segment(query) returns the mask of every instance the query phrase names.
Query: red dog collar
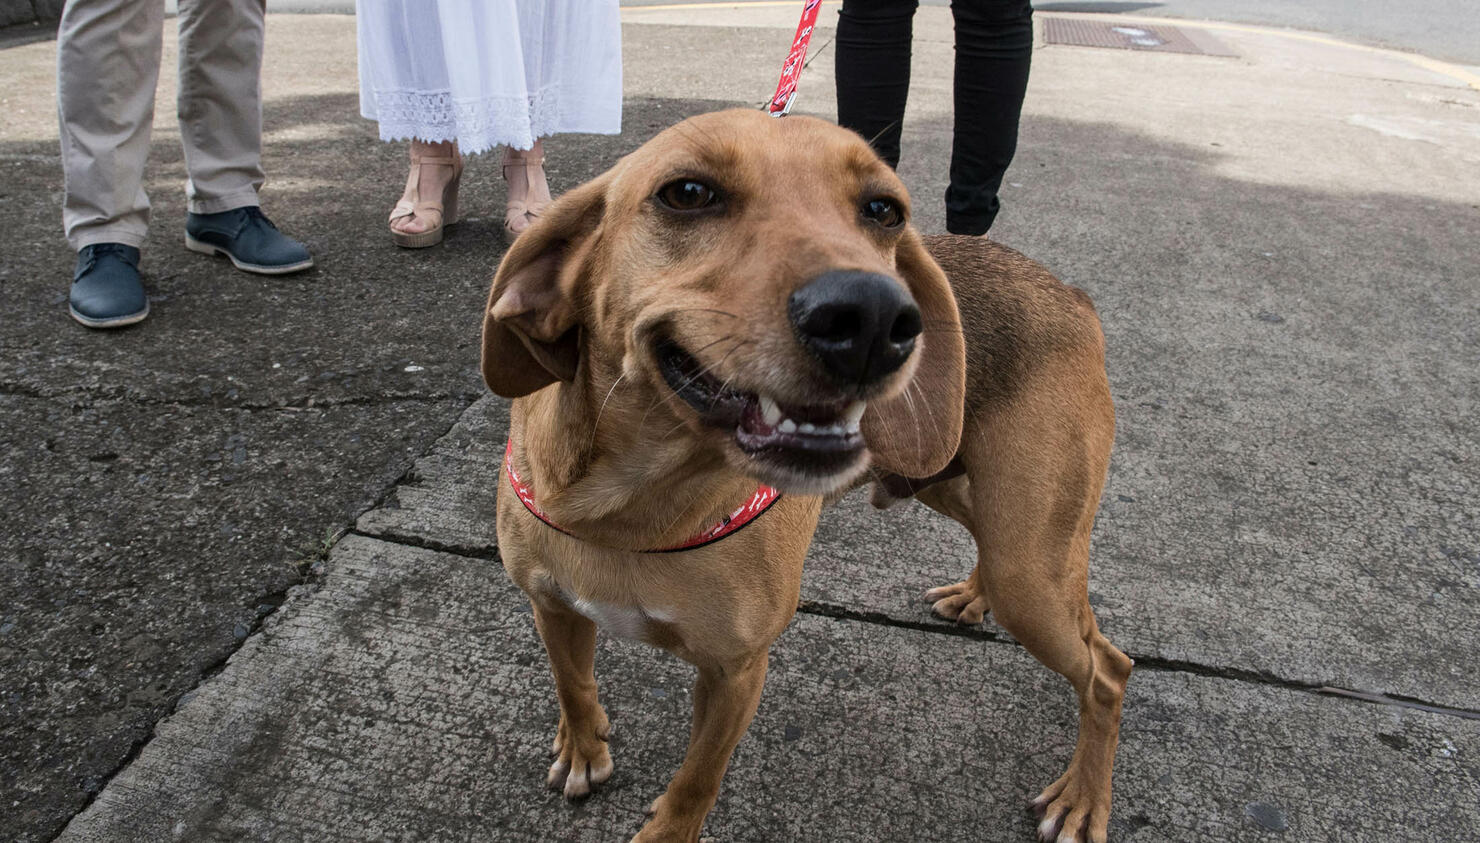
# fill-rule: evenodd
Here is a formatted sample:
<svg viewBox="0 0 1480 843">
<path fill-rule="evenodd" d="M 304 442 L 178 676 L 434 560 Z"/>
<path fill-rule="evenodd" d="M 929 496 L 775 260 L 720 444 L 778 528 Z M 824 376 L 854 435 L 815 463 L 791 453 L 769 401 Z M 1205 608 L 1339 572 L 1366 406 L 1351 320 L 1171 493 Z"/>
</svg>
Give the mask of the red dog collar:
<svg viewBox="0 0 1480 843">
<path fill-rule="evenodd" d="M 780 497 L 780 491 L 761 484 L 745 503 L 713 525 L 701 531 L 678 545 L 638 551 L 644 553 L 664 553 L 690 550 L 713 543 L 738 531 L 769 509 Z M 512 458 L 512 436 L 506 445 L 505 464 L 511 487 L 520 501 L 529 512 L 548 526 L 574 538 L 578 537 L 556 524 L 536 505 L 533 487 L 522 480 L 514 465 Z"/>
</svg>

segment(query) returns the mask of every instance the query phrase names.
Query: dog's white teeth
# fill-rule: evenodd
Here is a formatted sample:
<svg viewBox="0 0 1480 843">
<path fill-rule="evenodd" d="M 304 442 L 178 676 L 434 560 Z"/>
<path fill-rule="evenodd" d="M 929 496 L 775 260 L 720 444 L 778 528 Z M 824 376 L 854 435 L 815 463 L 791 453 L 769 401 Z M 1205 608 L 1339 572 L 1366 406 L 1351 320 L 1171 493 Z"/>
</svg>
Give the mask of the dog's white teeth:
<svg viewBox="0 0 1480 843">
<path fill-rule="evenodd" d="M 782 418 L 782 411 L 776 402 L 772 399 L 762 394 L 759 398 L 760 406 L 765 424 L 770 427 L 774 428 L 779 424 Z"/>
<path fill-rule="evenodd" d="M 785 434 L 798 434 L 814 436 L 843 436 L 859 433 L 859 424 L 866 406 L 864 402 L 853 402 L 839 418 L 830 423 L 822 424 L 806 421 L 799 422 L 786 416 L 778 403 L 773 399 L 764 395 L 758 395 L 758 405 L 765 425 L 777 432 Z"/>
</svg>

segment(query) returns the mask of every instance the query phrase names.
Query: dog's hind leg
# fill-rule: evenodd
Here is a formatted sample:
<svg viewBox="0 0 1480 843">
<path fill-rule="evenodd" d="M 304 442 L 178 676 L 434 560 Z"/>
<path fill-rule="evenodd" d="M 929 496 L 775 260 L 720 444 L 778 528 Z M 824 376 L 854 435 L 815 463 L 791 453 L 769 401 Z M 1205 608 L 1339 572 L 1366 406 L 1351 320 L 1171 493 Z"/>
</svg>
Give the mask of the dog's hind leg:
<svg viewBox="0 0 1480 843">
<path fill-rule="evenodd" d="M 651 818 L 631 843 L 651 843 L 655 841 L 698 841 L 705 818 L 715 802 L 732 753 L 751 722 L 758 706 L 768 666 L 768 651 L 763 650 L 747 659 L 715 665 L 700 665 L 693 693 L 693 721 L 689 748 L 683 763 L 666 790 L 650 807 Z"/>
<path fill-rule="evenodd" d="M 587 618 L 557 605 L 535 603 L 534 610 L 536 625 L 545 646 L 554 676 L 560 709 L 560 720 L 551 751 L 557 756 L 548 773 L 547 785 L 562 790 L 566 798 L 573 799 L 589 795 L 592 785 L 606 781 L 613 772 L 613 763 L 608 750 L 609 720 L 598 699 L 594 667 L 596 624 Z"/>
<path fill-rule="evenodd" d="M 975 568 L 965 580 L 949 585 L 932 588 L 925 593 L 924 599 L 932 604 L 932 611 L 940 617 L 969 625 L 982 623 L 985 613 L 990 609 L 984 586 L 981 582 L 979 568 Z M 916 496 L 922 503 L 962 524 L 969 532 L 974 529 L 975 520 L 972 515 L 969 479 L 963 475 L 950 480 L 932 485 L 918 492 Z"/>
<path fill-rule="evenodd" d="M 1043 664 L 1067 678 L 1079 698 L 1079 733 L 1075 752 L 1066 772 L 1033 801 L 1044 816 L 1038 831 L 1044 840 L 1103 843 L 1106 839 L 1112 776 L 1123 694 L 1133 663 L 1101 634 L 1088 601 L 1088 556 L 1091 530 L 1106 472 L 1113 435 L 1113 409 L 1102 365 L 1091 365 L 1080 355 L 1061 354 L 1041 362 L 1023 388 L 968 421 L 960 451 L 968 471 L 971 531 L 978 541 L 978 566 L 973 575 L 990 603 L 994 619 Z"/>
</svg>

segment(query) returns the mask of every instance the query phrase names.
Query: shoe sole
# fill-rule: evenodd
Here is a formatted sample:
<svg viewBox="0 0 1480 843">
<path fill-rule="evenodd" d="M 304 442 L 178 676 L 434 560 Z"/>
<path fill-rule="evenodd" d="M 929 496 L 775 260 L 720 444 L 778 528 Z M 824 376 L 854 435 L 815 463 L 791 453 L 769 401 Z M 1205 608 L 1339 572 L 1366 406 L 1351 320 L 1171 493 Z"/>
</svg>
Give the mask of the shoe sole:
<svg viewBox="0 0 1480 843">
<path fill-rule="evenodd" d="M 83 315 L 69 304 L 69 313 L 74 320 L 87 327 L 97 329 L 107 329 L 123 327 L 143 321 L 148 315 L 150 311 L 147 301 L 144 309 L 136 313 L 122 316 L 100 319 Z"/>
<path fill-rule="evenodd" d="M 396 246 L 413 249 L 430 247 L 443 243 L 445 228 L 456 223 L 444 223 L 435 229 L 419 233 L 414 233 L 391 231 L 393 241 Z"/>
<path fill-rule="evenodd" d="M 243 271 L 265 275 L 277 275 L 293 273 L 312 267 L 314 263 L 312 258 L 298 263 L 279 266 L 272 266 L 260 265 L 243 262 L 227 251 L 219 247 L 195 239 L 187 234 L 186 239 L 186 246 L 188 250 L 207 255 L 227 257 L 235 267 Z"/>
</svg>

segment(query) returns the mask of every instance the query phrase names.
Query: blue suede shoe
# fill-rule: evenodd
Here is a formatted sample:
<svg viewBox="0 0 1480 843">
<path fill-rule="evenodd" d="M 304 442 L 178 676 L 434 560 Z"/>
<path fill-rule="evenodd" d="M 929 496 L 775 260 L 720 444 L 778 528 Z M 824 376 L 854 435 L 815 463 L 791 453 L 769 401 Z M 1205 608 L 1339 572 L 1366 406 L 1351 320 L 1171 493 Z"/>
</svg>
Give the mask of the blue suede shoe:
<svg viewBox="0 0 1480 843">
<path fill-rule="evenodd" d="M 282 234 L 255 205 L 212 214 L 187 214 L 186 245 L 190 250 L 206 254 L 227 256 L 238 269 L 259 274 L 277 275 L 300 271 L 313 266 L 313 260 L 304 245 Z"/>
<path fill-rule="evenodd" d="M 69 312 L 75 320 L 90 328 L 116 328 L 142 321 L 149 314 L 149 302 L 137 270 L 140 254 L 138 248 L 116 243 L 103 243 L 87 246 L 79 251 L 70 293 Z"/>
</svg>

